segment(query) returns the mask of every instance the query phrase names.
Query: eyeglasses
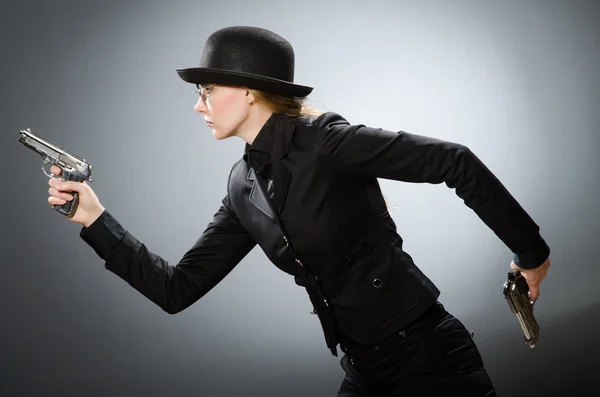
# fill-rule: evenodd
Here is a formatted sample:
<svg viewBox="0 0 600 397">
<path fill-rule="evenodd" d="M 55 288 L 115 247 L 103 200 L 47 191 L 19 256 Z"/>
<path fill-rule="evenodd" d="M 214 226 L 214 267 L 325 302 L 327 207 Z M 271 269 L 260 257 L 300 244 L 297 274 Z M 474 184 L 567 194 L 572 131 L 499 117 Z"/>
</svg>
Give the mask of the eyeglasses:
<svg viewBox="0 0 600 397">
<path fill-rule="evenodd" d="M 205 105 L 209 100 L 210 93 L 211 93 L 215 84 L 211 84 L 204 87 L 203 88 L 200 84 L 196 84 L 197 90 L 194 92 L 199 95 Z"/>
</svg>

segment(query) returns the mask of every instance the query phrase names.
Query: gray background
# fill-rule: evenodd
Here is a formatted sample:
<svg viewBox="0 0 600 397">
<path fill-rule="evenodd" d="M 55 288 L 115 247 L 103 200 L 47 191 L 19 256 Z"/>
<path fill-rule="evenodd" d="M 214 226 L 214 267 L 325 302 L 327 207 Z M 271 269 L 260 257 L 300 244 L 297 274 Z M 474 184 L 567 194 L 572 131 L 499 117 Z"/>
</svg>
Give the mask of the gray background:
<svg viewBox="0 0 600 397">
<path fill-rule="evenodd" d="M 296 83 L 314 86 L 311 103 L 343 115 L 352 123 L 412 132 L 466 144 L 495 174 L 541 227 L 542 234 L 552 249 L 552 267 L 541 288 L 536 314 L 543 335 L 535 350 L 524 345 L 520 328 L 500 293 L 513 254 L 447 186 L 380 181 L 408 253 L 441 290 L 444 306 L 471 328 L 500 396 L 563 396 L 590 387 L 597 396 L 599 279 L 597 248 L 599 231 L 600 65 L 600 3 L 589 1 L 385 1 L 375 2 L 141 1 L 8 1 L 0 7 L 1 152 L 4 168 L 1 223 L 2 237 L 0 395 L 5 396 L 166 396 L 334 396 L 344 375 L 338 360 L 329 353 L 305 292 L 271 264 L 257 247 L 225 280 L 200 301 L 180 314 L 169 316 L 113 274 L 78 236 L 80 226 L 66 220 L 47 204 L 48 179 L 41 171 L 41 158 L 18 143 L 18 131 L 26 127 L 94 164 L 93 188 L 106 208 L 153 252 L 176 264 L 205 228 L 220 204 L 230 167 L 242 154 L 244 143 L 239 139 L 215 141 L 200 115 L 195 113 L 193 87 L 179 79 L 174 68 L 197 66 L 205 39 L 215 30 L 228 25 L 253 25 L 272 29 L 288 39 L 296 49 Z"/>
</svg>

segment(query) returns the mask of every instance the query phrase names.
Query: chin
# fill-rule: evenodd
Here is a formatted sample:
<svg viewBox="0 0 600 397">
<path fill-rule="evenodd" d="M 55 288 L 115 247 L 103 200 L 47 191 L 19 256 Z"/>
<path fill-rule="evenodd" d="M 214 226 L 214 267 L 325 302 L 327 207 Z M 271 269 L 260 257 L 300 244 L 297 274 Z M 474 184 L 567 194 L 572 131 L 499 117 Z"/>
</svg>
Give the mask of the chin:
<svg viewBox="0 0 600 397">
<path fill-rule="evenodd" d="M 227 135 L 220 134 L 217 130 L 213 129 L 212 132 L 213 137 L 217 140 L 222 140 L 228 137 Z"/>
<path fill-rule="evenodd" d="M 230 132 L 225 132 L 213 128 L 212 133 L 213 137 L 218 140 L 221 140 L 229 138 L 230 137 L 235 135 Z"/>
</svg>

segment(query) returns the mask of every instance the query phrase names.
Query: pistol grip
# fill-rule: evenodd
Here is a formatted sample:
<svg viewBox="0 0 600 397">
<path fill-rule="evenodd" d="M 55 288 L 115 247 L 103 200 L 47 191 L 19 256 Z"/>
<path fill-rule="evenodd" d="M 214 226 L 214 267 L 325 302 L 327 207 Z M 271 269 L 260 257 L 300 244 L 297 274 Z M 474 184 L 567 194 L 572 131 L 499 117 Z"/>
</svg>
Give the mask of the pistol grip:
<svg viewBox="0 0 600 397">
<path fill-rule="evenodd" d="M 65 192 L 72 195 L 73 199 L 70 201 L 66 201 L 66 203 L 61 205 L 53 205 L 52 208 L 62 214 L 67 216 L 68 218 L 72 218 L 75 214 L 77 210 L 78 206 L 78 192 L 72 191 L 74 192 Z"/>
<path fill-rule="evenodd" d="M 64 192 L 72 195 L 73 199 L 70 201 L 66 201 L 66 203 L 61 205 L 53 205 L 52 208 L 62 214 L 67 216 L 68 218 L 72 218 L 75 214 L 78 208 L 79 200 L 78 192 L 74 191 L 69 192 Z M 64 181 L 72 181 L 80 183 L 84 180 L 77 175 L 78 174 L 72 173 L 61 167 L 58 165 L 61 170 L 61 175 L 60 179 Z M 42 169 L 44 170 L 44 166 Z"/>
</svg>

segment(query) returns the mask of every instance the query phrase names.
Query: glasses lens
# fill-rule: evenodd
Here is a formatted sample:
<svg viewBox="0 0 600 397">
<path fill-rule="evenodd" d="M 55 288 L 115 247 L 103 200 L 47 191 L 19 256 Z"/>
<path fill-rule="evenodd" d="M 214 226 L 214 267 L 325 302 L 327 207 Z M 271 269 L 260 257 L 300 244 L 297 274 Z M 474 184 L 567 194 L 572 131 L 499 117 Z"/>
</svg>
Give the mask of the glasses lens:
<svg viewBox="0 0 600 397">
<path fill-rule="evenodd" d="M 209 95 L 212 90 L 213 85 L 215 84 L 208 85 L 204 85 L 204 88 L 201 84 L 196 84 L 197 89 L 196 92 L 202 99 L 205 104 L 206 104 L 209 98 Z"/>
</svg>

